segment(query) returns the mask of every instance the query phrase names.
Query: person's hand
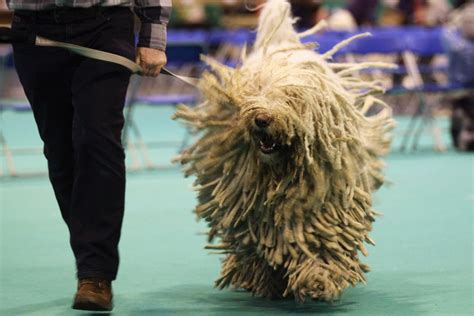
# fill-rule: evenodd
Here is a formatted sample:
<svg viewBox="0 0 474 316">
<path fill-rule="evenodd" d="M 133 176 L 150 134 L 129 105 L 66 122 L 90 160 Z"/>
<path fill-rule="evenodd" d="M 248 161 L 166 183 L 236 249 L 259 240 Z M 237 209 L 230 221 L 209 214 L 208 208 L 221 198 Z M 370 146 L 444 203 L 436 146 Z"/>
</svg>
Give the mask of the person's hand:
<svg viewBox="0 0 474 316">
<path fill-rule="evenodd" d="M 159 75 L 161 68 L 166 64 L 167 60 L 165 52 L 157 49 L 144 47 L 138 47 L 136 56 L 136 63 L 140 65 L 142 69 L 142 76 L 148 76 L 155 77 Z"/>
</svg>

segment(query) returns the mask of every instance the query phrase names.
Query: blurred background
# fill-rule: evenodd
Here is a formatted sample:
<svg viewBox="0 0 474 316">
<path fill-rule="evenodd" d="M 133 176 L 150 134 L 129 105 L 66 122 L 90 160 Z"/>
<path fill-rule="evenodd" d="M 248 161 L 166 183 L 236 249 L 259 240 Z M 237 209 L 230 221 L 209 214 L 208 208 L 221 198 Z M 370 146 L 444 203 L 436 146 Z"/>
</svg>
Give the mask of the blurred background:
<svg viewBox="0 0 474 316">
<path fill-rule="evenodd" d="M 397 64 L 398 68 L 389 70 L 369 69 L 356 75 L 384 84 L 387 93 L 381 97 L 392 107 L 397 122 L 392 149 L 387 159 L 387 177 L 393 185 L 382 189 L 374 198 L 375 208 L 386 214 L 374 226 L 374 238 L 378 243 L 367 260 L 374 270 L 369 276 L 369 286 L 352 289 L 339 301 L 329 306 L 317 303 L 302 306 L 289 302 L 272 302 L 252 298 L 248 293 L 214 290 L 211 285 L 219 270 L 219 260 L 202 249 L 206 238 L 196 234 L 204 230 L 205 224 L 195 222 L 192 213 L 195 202 L 191 179 L 183 179 L 178 167 L 170 162 L 193 138 L 186 128 L 171 119 L 177 104 L 196 105 L 201 99 L 196 88 L 169 76 L 161 75 L 155 79 L 133 76 L 125 109 L 126 127 L 123 135 L 128 171 L 126 216 L 121 247 L 123 257 L 121 274 L 116 289 L 118 309 L 128 315 L 144 314 L 203 315 L 285 315 L 293 313 L 388 315 L 472 315 L 472 293 L 474 186 L 474 114 L 474 1 L 442 0 L 290 0 L 297 21 L 295 27 L 302 31 L 325 19 L 330 27 L 314 35 L 304 38 L 304 42 L 318 44 L 318 51 L 324 53 L 340 41 L 362 32 L 371 32 L 372 36 L 355 41 L 337 53 L 333 62 L 385 61 Z M 63 315 L 74 283 L 72 257 L 69 253 L 66 228 L 62 223 L 46 174 L 47 168 L 31 111 L 15 72 L 10 45 L 0 46 L 0 315 Z M 200 54 L 210 55 L 229 66 L 238 68 L 240 54 L 245 44 L 251 47 L 262 1 L 210 0 L 174 0 L 168 35 L 168 68 L 178 74 L 197 78 L 207 68 L 201 61 Z M 9 26 L 11 15 L 0 0 L 0 24 Z M 37 291 L 44 284 L 54 284 L 45 291 Z M 30 302 L 23 302 L 26 292 Z"/>
<path fill-rule="evenodd" d="M 367 79 L 382 82 L 388 91 L 384 97 L 401 120 L 393 150 L 406 151 L 429 147 L 436 151 L 444 151 L 450 148 L 466 151 L 474 149 L 474 123 L 472 87 L 474 80 L 474 28 L 472 20 L 474 13 L 472 1 L 446 0 L 337 0 L 333 1 L 313 0 L 292 0 L 293 14 L 298 18 L 295 27 L 300 30 L 307 29 L 324 19 L 330 27 L 315 35 L 307 37 L 303 41 L 317 43 L 319 52 L 323 53 L 342 40 L 361 32 L 371 31 L 372 37 L 356 41 L 337 53 L 334 62 L 350 62 L 374 60 L 396 63 L 398 68 L 384 71 L 372 69 L 359 74 Z M 238 66 L 240 53 L 244 46 L 253 44 L 261 1 L 211 0 L 175 0 L 168 35 L 168 68 L 181 75 L 198 77 L 205 68 L 200 59 L 200 54 L 207 54 L 232 67 Z M 126 108 L 127 124 L 124 134 L 124 144 L 129 151 L 129 171 L 170 167 L 170 158 L 190 141 L 188 133 L 180 130 L 174 134 L 153 131 L 146 121 L 161 111 L 171 111 L 177 103 L 194 104 L 200 101 L 196 88 L 169 76 L 161 76 L 157 79 L 135 77 L 132 81 Z M 42 159 L 34 156 L 41 153 L 41 146 L 33 146 L 24 133 L 16 134 L 17 121 L 30 120 L 30 109 L 16 75 L 9 46 L 2 46 L 1 51 L 0 104 L 0 139 L 2 144 L 0 173 L 7 176 L 23 173 L 45 173 L 35 167 Z M 0 23 L 6 25 L 10 23 L 11 16 L 3 0 L 0 3 Z"/>
</svg>

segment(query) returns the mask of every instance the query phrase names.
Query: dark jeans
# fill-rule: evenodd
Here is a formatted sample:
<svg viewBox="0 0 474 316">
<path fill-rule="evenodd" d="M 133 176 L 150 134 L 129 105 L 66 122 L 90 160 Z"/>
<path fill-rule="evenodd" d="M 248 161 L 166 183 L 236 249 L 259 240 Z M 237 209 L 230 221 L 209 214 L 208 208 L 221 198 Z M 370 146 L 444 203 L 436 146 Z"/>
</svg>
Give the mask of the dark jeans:
<svg viewBox="0 0 474 316">
<path fill-rule="evenodd" d="M 119 262 L 118 247 L 124 210 L 125 182 L 124 151 L 121 142 L 121 132 L 124 124 L 123 109 L 130 73 L 126 68 L 110 63 L 84 58 L 63 49 L 31 46 L 18 44 L 14 46 L 15 65 L 28 99 L 31 104 L 40 135 L 44 143 L 44 153 L 48 162 L 49 175 L 63 218 L 69 229 L 71 246 L 76 259 L 78 278 L 100 277 L 112 280 L 116 277 Z M 68 42 L 118 54 L 134 60 L 135 56 L 133 24 L 133 15 L 129 9 L 124 7 L 106 8 L 95 7 L 88 9 L 57 9 L 39 12 L 16 11 L 12 28 L 30 32 L 54 40 Z"/>
</svg>

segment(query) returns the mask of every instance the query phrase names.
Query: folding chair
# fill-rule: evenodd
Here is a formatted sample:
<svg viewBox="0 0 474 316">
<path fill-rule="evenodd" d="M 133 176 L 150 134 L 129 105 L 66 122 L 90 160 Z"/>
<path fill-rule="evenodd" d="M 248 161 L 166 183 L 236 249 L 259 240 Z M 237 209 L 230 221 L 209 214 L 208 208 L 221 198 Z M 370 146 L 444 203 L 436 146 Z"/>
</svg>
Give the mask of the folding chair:
<svg viewBox="0 0 474 316">
<path fill-rule="evenodd" d="M 429 102 L 428 95 L 429 94 L 451 91 L 452 86 L 433 83 L 425 83 L 422 73 L 428 74 L 432 74 L 435 70 L 439 70 L 426 65 L 420 71 L 420 66 L 417 62 L 417 57 L 432 56 L 445 53 L 442 43 L 440 27 L 433 29 L 422 29 L 412 30 L 408 37 L 406 35 L 406 50 L 403 55 L 404 62 L 411 77 L 414 83 L 413 91 L 418 95 L 419 101 L 411 118 L 408 127 L 402 140 L 400 150 L 405 151 L 411 139 L 411 144 L 412 150 L 416 150 L 418 146 L 422 133 L 426 126 L 430 126 L 430 130 L 432 134 L 434 141 L 435 150 L 442 151 L 446 149 L 441 137 L 442 133 L 441 128 L 437 125 L 434 111 L 437 102 Z"/>
<path fill-rule="evenodd" d="M 444 147 L 441 140 L 441 131 L 436 124 L 433 114 L 433 102 L 428 102 L 426 93 L 433 92 L 442 92 L 446 88 L 439 85 L 426 85 L 423 79 L 423 75 L 442 70 L 447 68 L 439 67 L 435 68 L 428 65 L 420 66 L 417 61 L 418 56 L 431 56 L 443 53 L 438 29 L 428 29 L 416 27 L 398 28 L 377 28 L 367 30 L 373 33 L 371 37 L 363 38 L 350 44 L 347 49 L 348 54 L 363 55 L 379 54 L 385 56 L 390 55 L 394 57 L 391 61 L 395 61 L 397 56 L 402 56 L 402 63 L 395 69 L 372 70 L 372 76 L 378 73 L 384 75 L 406 75 L 411 79 L 412 87 L 405 87 L 401 85 L 394 85 L 386 91 L 388 95 L 397 96 L 398 102 L 407 104 L 416 103 L 408 127 L 403 134 L 400 150 L 405 151 L 411 138 L 412 149 L 416 150 L 420 139 L 421 133 L 426 125 L 430 125 L 435 144 L 435 149 L 442 151 Z M 420 124 L 417 123 L 421 117 Z M 403 95 L 404 99 L 400 100 Z"/>
</svg>

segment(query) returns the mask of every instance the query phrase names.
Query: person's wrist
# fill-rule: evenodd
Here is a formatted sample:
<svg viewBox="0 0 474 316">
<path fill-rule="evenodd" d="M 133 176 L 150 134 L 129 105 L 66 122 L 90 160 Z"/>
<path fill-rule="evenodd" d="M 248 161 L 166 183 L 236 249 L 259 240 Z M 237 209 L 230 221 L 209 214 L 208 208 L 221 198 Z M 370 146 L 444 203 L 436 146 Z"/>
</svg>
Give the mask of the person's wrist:
<svg viewBox="0 0 474 316">
<path fill-rule="evenodd" d="M 164 54 L 166 51 L 166 47 L 163 47 L 159 46 L 155 47 L 148 45 L 137 45 L 137 49 L 152 49 L 163 52 Z"/>
<path fill-rule="evenodd" d="M 167 29 L 165 24 L 153 23 L 142 23 L 140 30 L 137 47 L 142 47 L 158 49 L 158 50 L 165 51 L 166 47 L 167 33 Z"/>
</svg>

